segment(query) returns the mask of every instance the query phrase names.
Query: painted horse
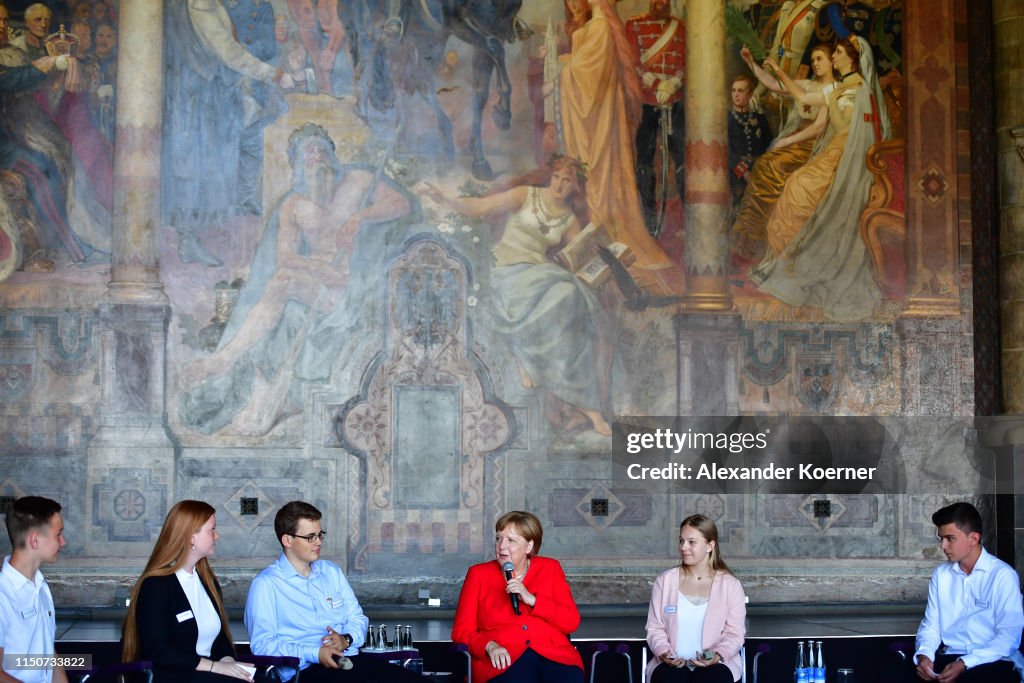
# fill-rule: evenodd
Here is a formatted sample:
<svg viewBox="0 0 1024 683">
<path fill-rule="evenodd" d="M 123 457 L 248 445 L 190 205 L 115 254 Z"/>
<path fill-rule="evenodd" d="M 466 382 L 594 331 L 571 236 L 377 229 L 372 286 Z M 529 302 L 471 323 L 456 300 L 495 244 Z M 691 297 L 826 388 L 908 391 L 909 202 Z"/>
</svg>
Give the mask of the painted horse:
<svg viewBox="0 0 1024 683">
<path fill-rule="evenodd" d="M 435 114 L 444 152 L 450 158 L 454 158 L 454 143 L 451 122 L 438 102 L 435 75 L 443 57 L 449 36 L 454 36 L 473 48 L 473 124 L 468 149 L 473 158 L 472 171 L 476 179 L 489 180 L 495 176 L 483 152 L 482 118 L 490 93 L 491 76 L 495 75 L 498 98 L 492 109 L 492 119 L 498 128 L 508 130 L 511 120 L 511 85 L 505 62 L 504 43 L 514 41 L 518 37 L 516 18 L 523 0 L 341 0 L 337 4 L 342 23 L 349 28 L 350 48 L 357 76 L 361 80 L 365 67 L 370 66 L 367 97 L 361 98 L 380 112 L 394 107 L 394 90 L 400 88 L 409 95 L 420 95 L 428 102 Z"/>
</svg>

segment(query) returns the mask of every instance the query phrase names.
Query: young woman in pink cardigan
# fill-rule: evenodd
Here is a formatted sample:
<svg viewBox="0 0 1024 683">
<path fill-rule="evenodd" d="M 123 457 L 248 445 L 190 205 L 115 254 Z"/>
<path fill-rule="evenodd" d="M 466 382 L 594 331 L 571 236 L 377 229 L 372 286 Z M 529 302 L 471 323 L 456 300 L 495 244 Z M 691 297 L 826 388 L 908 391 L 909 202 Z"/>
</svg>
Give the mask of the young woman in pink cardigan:
<svg viewBox="0 0 1024 683">
<path fill-rule="evenodd" d="M 648 683 L 732 683 L 740 680 L 743 666 L 740 652 L 745 636 L 745 596 L 739 580 L 733 575 L 719 553 L 717 525 L 707 517 L 697 514 L 683 520 L 679 533 L 681 564 L 660 574 L 654 582 L 646 627 L 648 645 L 654 656 L 645 673 Z"/>
</svg>

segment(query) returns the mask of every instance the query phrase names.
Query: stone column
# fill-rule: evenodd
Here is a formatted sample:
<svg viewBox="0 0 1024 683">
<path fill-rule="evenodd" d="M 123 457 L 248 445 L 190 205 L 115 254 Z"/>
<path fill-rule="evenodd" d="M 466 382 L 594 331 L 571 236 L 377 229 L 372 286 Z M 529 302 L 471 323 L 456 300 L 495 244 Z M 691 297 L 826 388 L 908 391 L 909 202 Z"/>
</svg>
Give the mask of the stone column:
<svg viewBox="0 0 1024 683">
<path fill-rule="evenodd" d="M 690 0 L 687 4 L 687 63 L 685 104 L 686 132 L 685 244 L 686 294 L 683 306 L 685 311 L 730 312 L 733 306 L 727 278 L 729 194 L 727 122 L 730 101 L 726 74 L 724 3 L 720 0 Z"/>
<path fill-rule="evenodd" d="M 174 449 L 166 429 L 165 389 L 167 333 L 170 309 L 160 278 L 158 248 L 161 134 L 163 102 L 163 0 L 122 0 L 119 9 L 119 45 L 115 144 L 112 276 L 101 310 L 101 424 L 88 449 L 86 512 L 86 547 L 89 554 L 107 558 L 147 554 L 169 504 L 173 501 Z"/>
<path fill-rule="evenodd" d="M 163 97 L 163 0 L 122 0 L 119 11 L 119 46 L 114 170 L 115 176 L 113 235 L 112 276 L 108 291 L 108 300 L 119 303 L 167 304 L 159 274 L 158 235 L 160 208 L 160 161 Z"/>
<path fill-rule="evenodd" d="M 993 1 L 994 41 L 995 122 L 1000 210 L 999 265 L 1000 278 L 1003 403 L 1005 413 L 1024 413 L 1024 100 L 1020 96 L 1019 85 L 1024 77 L 1024 1 Z"/>
<path fill-rule="evenodd" d="M 686 250 L 685 254 L 686 292 L 681 313 L 676 317 L 678 394 L 677 409 L 679 415 L 728 415 L 737 413 L 736 366 L 739 317 L 734 310 L 727 275 L 729 248 L 728 241 L 730 196 L 728 174 L 728 116 L 730 100 L 725 55 L 726 44 L 724 4 L 721 0 L 688 0 L 687 7 L 686 142 L 686 177 L 685 200 Z"/>
</svg>

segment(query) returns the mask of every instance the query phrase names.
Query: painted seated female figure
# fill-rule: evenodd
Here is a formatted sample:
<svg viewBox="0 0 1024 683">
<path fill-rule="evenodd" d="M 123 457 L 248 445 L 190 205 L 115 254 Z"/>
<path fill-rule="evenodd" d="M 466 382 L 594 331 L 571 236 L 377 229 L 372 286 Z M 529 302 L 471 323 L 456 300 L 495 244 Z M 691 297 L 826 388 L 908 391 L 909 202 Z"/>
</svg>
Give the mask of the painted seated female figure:
<svg viewBox="0 0 1024 683">
<path fill-rule="evenodd" d="M 807 162 L 814 148 L 828 143 L 827 137 L 821 135 L 827 131 L 828 113 L 825 107 L 791 103 L 785 122 L 766 153 L 757 158 L 750 172 L 750 177 L 733 225 L 734 237 L 738 252 L 744 257 L 763 256 L 766 224 L 789 176 Z M 795 81 L 808 92 L 816 92 L 834 82 L 830 45 L 818 44 L 811 51 L 812 79 Z M 755 62 L 749 49 L 745 47 L 741 51 L 741 55 L 760 83 L 770 91 L 781 94 L 786 92 L 780 83 Z"/>
<path fill-rule="evenodd" d="M 652 683 L 732 683 L 741 679 L 743 663 L 740 652 L 745 636 L 745 596 L 740 582 L 731 572 L 720 554 L 717 528 L 713 521 L 696 513 L 684 519 L 679 529 L 679 546 L 681 564 L 660 574 L 654 582 L 646 627 L 648 647 L 654 655 L 645 672 L 646 680 Z"/>
<path fill-rule="evenodd" d="M 837 81 L 817 92 L 807 92 L 769 59 L 765 63 L 799 103 L 812 106 L 823 105 L 828 108 L 829 142 L 813 154 L 806 164 L 790 175 L 765 227 L 769 253 L 749 274 L 759 288 L 793 307 L 812 306 L 821 308 L 826 318 L 842 321 L 856 321 L 870 316 L 882 295 L 872 275 L 870 259 L 859 230 L 860 216 L 867 202 L 873 177 L 866 167 L 866 153 L 872 144 L 891 137 L 891 127 L 875 68 L 870 44 L 862 37 L 852 36 L 839 40 L 832 55 Z"/>
<path fill-rule="evenodd" d="M 495 264 L 490 276 L 494 300 L 492 313 L 494 328 L 508 339 L 525 388 L 541 388 L 580 413 L 580 422 L 588 421 L 596 433 L 610 437 L 611 429 L 603 414 L 610 412 L 610 390 L 612 354 L 609 330 L 610 322 L 595 294 L 570 271 L 548 260 L 548 250 L 570 243 L 580 232 L 587 215 L 587 180 L 582 163 L 570 157 L 558 157 L 546 168 L 514 180 L 511 189 L 482 197 L 449 197 L 428 182 L 423 184 L 422 193 L 435 202 L 468 216 L 507 216 L 501 238 L 493 249 Z"/>
<path fill-rule="evenodd" d="M 154 548 L 142 575 L 133 590 L 122 634 L 122 659 L 127 662 L 141 660 L 153 662 L 154 683 L 214 683 L 236 679 L 252 681 L 251 672 L 237 663 L 219 586 L 208 560 L 214 553 L 217 539 L 215 509 L 204 501 L 184 500 L 174 505 L 168 513 Z"/>
<path fill-rule="evenodd" d="M 561 566 L 556 560 L 538 556 L 543 534 L 539 519 L 529 512 L 513 511 L 501 516 L 495 524 L 495 560 L 472 566 L 468 571 L 459 598 L 452 634 L 453 641 L 467 644 L 472 660 L 472 680 L 476 683 L 583 683 L 583 667 L 581 657 L 567 636 L 580 624 L 580 616 Z"/>
</svg>

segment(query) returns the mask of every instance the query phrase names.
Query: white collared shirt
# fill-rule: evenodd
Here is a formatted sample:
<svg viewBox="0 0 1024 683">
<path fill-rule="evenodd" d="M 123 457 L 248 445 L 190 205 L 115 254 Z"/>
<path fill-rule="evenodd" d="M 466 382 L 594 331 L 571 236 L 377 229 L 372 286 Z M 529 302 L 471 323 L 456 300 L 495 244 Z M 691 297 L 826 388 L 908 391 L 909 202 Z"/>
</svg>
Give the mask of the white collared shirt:
<svg viewBox="0 0 1024 683">
<path fill-rule="evenodd" d="M 961 658 L 968 668 L 995 661 L 1012 660 L 1019 670 L 1024 661 L 1018 650 L 1024 625 L 1024 611 L 1018 575 L 1011 567 L 983 549 L 970 575 L 965 574 L 957 562 L 945 562 L 935 569 L 931 578 L 926 612 L 918 630 L 914 660 L 923 655 L 934 660 L 939 646 L 944 643 L 950 653 L 963 654 Z"/>
<path fill-rule="evenodd" d="M 41 572 L 37 570 L 33 581 L 29 580 L 10 564 L 10 556 L 6 556 L 0 571 L 0 643 L 6 655 L 53 655 L 56 630 L 53 599 L 47 584 Z M 51 683 L 53 670 L 30 670 L 20 670 L 8 673 L 24 683 Z"/>
</svg>

